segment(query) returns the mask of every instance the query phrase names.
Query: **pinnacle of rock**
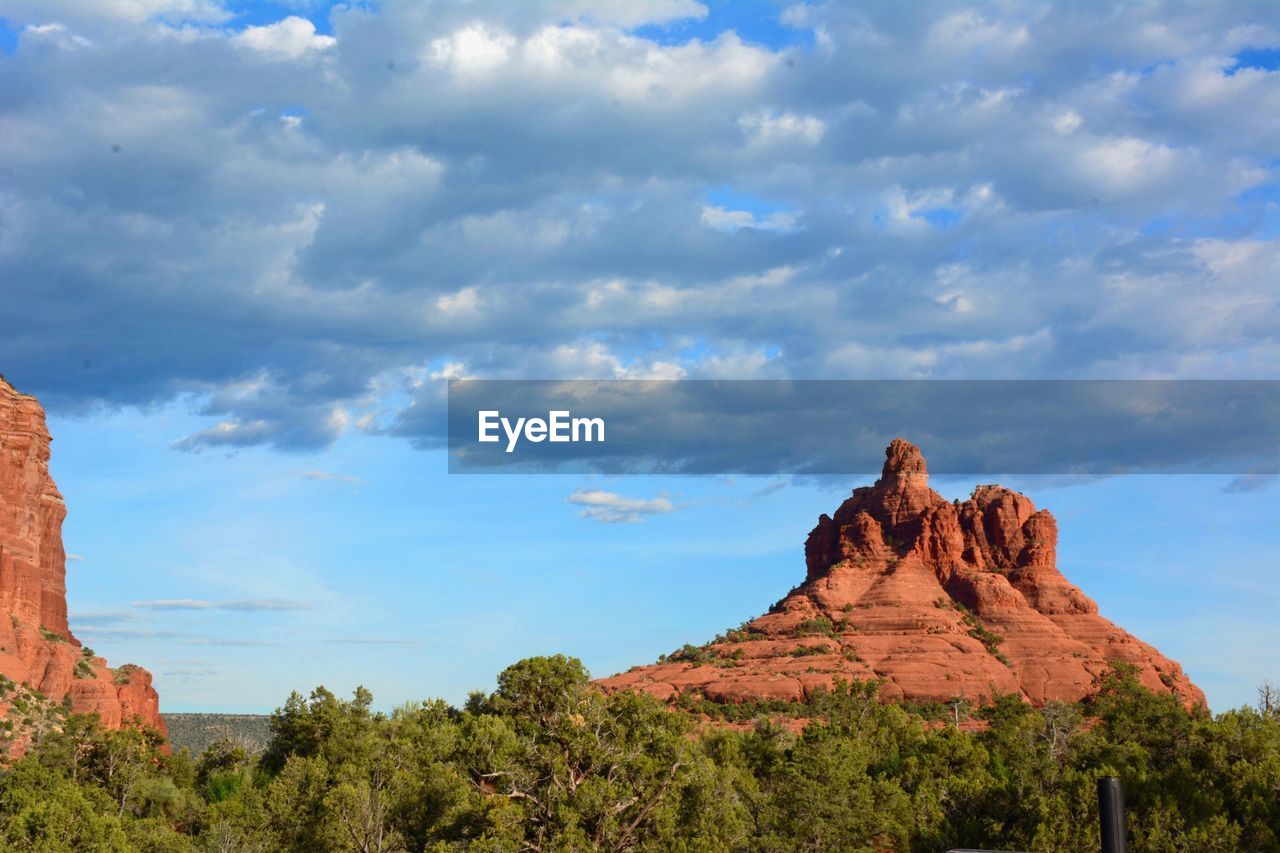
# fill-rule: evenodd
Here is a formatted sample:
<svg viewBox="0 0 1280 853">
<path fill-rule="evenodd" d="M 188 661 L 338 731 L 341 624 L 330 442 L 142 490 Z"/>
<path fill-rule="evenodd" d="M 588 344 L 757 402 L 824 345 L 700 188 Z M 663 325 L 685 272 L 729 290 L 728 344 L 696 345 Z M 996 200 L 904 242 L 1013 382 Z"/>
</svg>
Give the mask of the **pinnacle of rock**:
<svg viewBox="0 0 1280 853">
<path fill-rule="evenodd" d="M 900 438 L 895 438 L 886 449 L 886 458 L 877 486 L 887 486 L 899 484 L 916 488 L 926 488 L 928 483 L 927 466 L 923 455 L 918 447 L 910 442 Z"/>
<path fill-rule="evenodd" d="M 941 702 L 959 696 L 979 701 L 998 693 L 1016 693 L 1033 703 L 1080 700 L 1091 692 L 1095 680 L 1116 660 L 1135 665 L 1142 683 L 1156 692 L 1176 692 L 1189 707 L 1205 699 L 1176 662 L 1099 615 L 1097 605 L 1062 575 L 1057 566 L 1057 524 L 1048 510 L 1037 510 L 1029 498 L 1002 486 L 980 486 L 967 501 L 953 504 L 928 487 L 926 462 L 918 446 L 897 438 L 888 446 L 882 476 L 873 486 L 857 488 L 832 515 L 822 515 L 805 542 L 806 579 L 766 613 L 703 648 L 691 659 L 678 656 L 603 680 L 605 689 L 641 689 L 671 700 L 685 692 L 716 701 L 803 700 L 840 680 L 879 679 L 883 698 Z"/>
</svg>

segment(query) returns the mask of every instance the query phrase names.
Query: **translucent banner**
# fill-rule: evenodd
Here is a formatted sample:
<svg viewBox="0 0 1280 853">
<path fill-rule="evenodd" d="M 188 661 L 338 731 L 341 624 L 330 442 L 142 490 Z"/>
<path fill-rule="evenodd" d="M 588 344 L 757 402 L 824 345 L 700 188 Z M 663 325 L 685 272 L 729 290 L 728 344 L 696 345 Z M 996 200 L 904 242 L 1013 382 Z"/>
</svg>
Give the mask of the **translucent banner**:
<svg viewBox="0 0 1280 853">
<path fill-rule="evenodd" d="M 448 448 L 450 473 L 524 473 L 861 474 L 878 472 L 886 444 L 894 437 L 906 438 L 924 448 L 933 473 L 946 475 L 1182 473 L 1275 474 L 1280 470 L 1280 380 L 638 380 L 452 380 L 448 390 Z"/>
</svg>

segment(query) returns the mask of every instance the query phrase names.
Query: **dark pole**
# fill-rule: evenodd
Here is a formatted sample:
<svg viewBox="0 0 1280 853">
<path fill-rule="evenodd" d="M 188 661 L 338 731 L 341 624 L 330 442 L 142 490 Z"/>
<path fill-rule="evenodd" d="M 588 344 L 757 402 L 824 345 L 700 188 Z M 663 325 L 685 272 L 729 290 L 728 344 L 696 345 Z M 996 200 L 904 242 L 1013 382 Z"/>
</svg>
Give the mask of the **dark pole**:
<svg viewBox="0 0 1280 853">
<path fill-rule="evenodd" d="M 1101 834 L 1101 853 L 1127 853 L 1127 835 L 1126 831 L 1123 792 L 1120 779 L 1116 777 L 1104 777 L 1099 779 L 1097 784 Z"/>
</svg>

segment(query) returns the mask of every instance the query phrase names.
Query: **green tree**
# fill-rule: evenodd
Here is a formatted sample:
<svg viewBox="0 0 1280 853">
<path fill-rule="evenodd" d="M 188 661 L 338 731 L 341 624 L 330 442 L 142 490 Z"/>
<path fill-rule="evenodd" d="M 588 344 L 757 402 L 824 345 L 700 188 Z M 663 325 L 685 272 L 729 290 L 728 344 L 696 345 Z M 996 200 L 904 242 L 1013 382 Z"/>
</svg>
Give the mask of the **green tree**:
<svg viewBox="0 0 1280 853">
<path fill-rule="evenodd" d="M 105 813 L 110 807 L 109 802 L 88 786 L 81 785 L 37 761 L 26 759 L 0 778 L 0 835 L 4 849 L 56 853 L 75 850 L 128 851 L 130 847 L 119 818 Z"/>
</svg>

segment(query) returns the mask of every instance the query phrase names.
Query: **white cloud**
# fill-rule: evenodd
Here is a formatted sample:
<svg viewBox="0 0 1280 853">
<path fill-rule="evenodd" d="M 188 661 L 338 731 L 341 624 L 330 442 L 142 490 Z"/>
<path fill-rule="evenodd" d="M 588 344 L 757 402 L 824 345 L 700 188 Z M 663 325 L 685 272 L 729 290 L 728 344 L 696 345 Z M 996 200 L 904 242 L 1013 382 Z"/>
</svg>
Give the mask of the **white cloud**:
<svg viewBox="0 0 1280 853">
<path fill-rule="evenodd" d="M 22 31 L 22 37 L 24 41 L 49 44 L 62 49 L 74 49 L 90 47 L 93 43 L 90 39 L 71 31 L 68 27 L 60 23 L 45 23 L 41 24 L 29 24 Z"/>
<path fill-rule="evenodd" d="M 281 59 L 297 59 L 310 52 L 324 50 L 337 44 L 335 37 L 317 34 L 314 24 L 310 20 L 295 16 L 290 16 L 271 24 L 247 27 L 234 37 L 238 43 L 258 53 Z"/>
<path fill-rule="evenodd" d="M 731 233 L 744 228 L 750 228 L 758 230 L 784 232 L 794 230 L 799 215 L 792 211 L 776 211 L 762 217 L 746 210 L 733 210 L 711 205 L 706 205 L 702 208 L 701 221 L 710 227 L 722 232 Z"/>
<path fill-rule="evenodd" d="M 606 523 L 640 523 L 646 516 L 669 513 L 675 510 L 675 506 L 664 494 L 651 499 L 641 499 L 625 497 L 609 491 L 579 489 L 568 496 L 568 502 L 583 507 L 578 514 L 582 517 Z"/>
<path fill-rule="evenodd" d="M 923 378 L 933 376 L 956 376 L 943 370 L 948 364 L 962 363 L 979 367 L 983 378 L 1012 378 L 1017 375 L 1009 370 L 1019 357 L 1033 363 L 1053 342 L 1052 332 L 1046 328 L 1029 334 L 1015 335 L 1003 340 L 978 339 L 923 347 L 891 346 L 870 347 L 856 342 L 847 343 L 833 350 L 828 357 L 828 366 L 836 375 L 879 376 L 889 378 Z"/>
<path fill-rule="evenodd" d="M 769 111 L 756 111 L 739 117 L 738 124 L 753 144 L 765 146 L 792 143 L 804 145 L 814 145 L 821 141 L 826 129 L 826 123 L 814 116 L 786 113 L 776 114 Z"/>
<path fill-rule="evenodd" d="M 662 360 L 641 360 L 625 361 L 600 342 L 589 342 L 581 344 L 569 344 L 557 346 L 547 357 L 539 373 L 545 376 L 560 378 L 670 379 L 684 378 L 684 370 L 680 365 Z"/>
<path fill-rule="evenodd" d="M 480 305 L 480 300 L 477 289 L 473 287 L 468 287 L 451 294 L 442 294 L 436 301 L 436 307 L 442 314 L 454 316 L 475 314 Z"/>
<path fill-rule="evenodd" d="M 0 268 L 12 330 L 0 338 L 0 362 L 24 366 L 25 382 L 59 407 L 150 405 L 190 394 L 203 421 L 178 447 L 322 449 L 350 430 L 403 432 L 431 447 L 447 377 L 858 376 L 1271 375 L 1280 310 L 1264 285 L 1273 280 L 1280 72 L 1231 66 L 1241 47 L 1280 43 L 1279 23 L 1262 14 L 1244 28 L 1231 8 L 1133 4 L 1108 12 L 1069 3 L 986 6 L 803 4 L 781 12 L 787 25 L 813 31 L 817 47 L 769 47 L 723 32 L 677 44 L 642 37 L 628 26 L 706 16 L 704 5 L 676 0 L 621 4 L 566 0 L 476 4 L 443 0 L 333 10 L 340 47 L 300 17 L 236 32 L 213 6 L 179 0 L 89 3 L 9 1 L 4 15 L 14 29 L 34 26 L 4 63 L 29 94 L 0 104 Z M 787 208 L 723 201 L 725 189 L 744 199 L 785 199 Z"/>
<path fill-rule="evenodd" d="M 264 443 L 268 440 L 273 428 L 268 421 L 261 419 L 255 420 L 223 420 L 208 428 L 176 440 L 173 444 L 173 449 L 197 451 L 208 446 L 243 446 Z"/>
<path fill-rule="evenodd" d="M 1178 156 L 1169 146 L 1134 137 L 1118 137 L 1101 139 L 1081 147 L 1077 163 L 1080 175 L 1100 188 L 1109 187 L 1124 189 L 1134 188 L 1145 183 L 1161 181 L 1175 170 Z"/>
<path fill-rule="evenodd" d="M 507 62 L 517 44 L 517 40 L 512 36 L 481 25 L 471 25 L 432 41 L 428 47 L 427 54 L 428 61 L 437 66 L 461 75 L 479 75 L 494 71 Z"/>
<path fill-rule="evenodd" d="M 925 43 L 926 49 L 948 52 L 961 52 L 984 51 L 1010 53 L 1024 48 L 1031 40 L 1027 23 L 990 21 L 974 10 L 962 10 L 941 19 L 930 26 Z"/>
<path fill-rule="evenodd" d="M 1082 125 L 1083 120 L 1079 113 L 1071 109 L 1067 109 L 1054 117 L 1053 122 L 1053 128 L 1057 133 L 1066 135 L 1074 132 Z"/>
</svg>

